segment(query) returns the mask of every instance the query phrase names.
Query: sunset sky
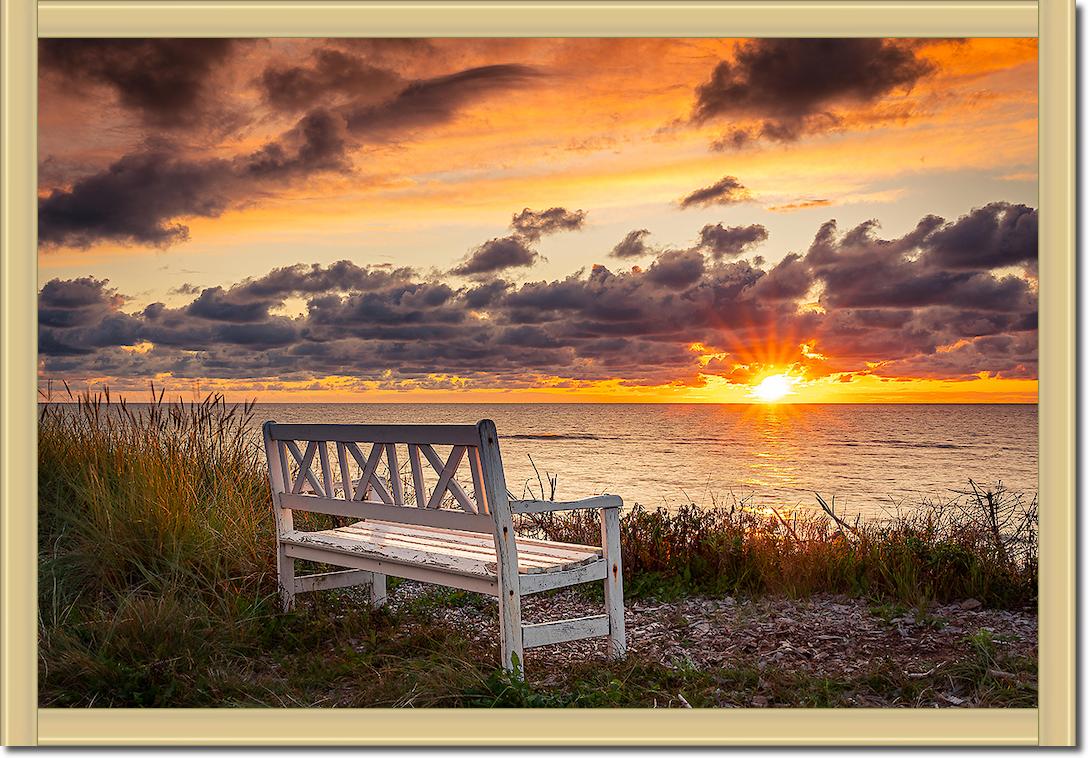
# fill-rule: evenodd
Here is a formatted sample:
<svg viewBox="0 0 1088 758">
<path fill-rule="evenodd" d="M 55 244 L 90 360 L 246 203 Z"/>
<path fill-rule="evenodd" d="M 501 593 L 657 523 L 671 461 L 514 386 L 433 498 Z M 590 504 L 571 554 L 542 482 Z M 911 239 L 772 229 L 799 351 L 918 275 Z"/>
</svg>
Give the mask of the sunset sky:
<svg viewBox="0 0 1088 758">
<path fill-rule="evenodd" d="M 1034 402 L 1037 394 L 1037 51 L 1035 39 L 917 40 L 536 39 L 440 40 L 56 40 L 40 41 L 39 146 L 39 375 L 42 383 L 111 389 L 142 398 L 152 380 L 176 394 L 222 390 L 233 400 L 315 401 Z"/>
</svg>

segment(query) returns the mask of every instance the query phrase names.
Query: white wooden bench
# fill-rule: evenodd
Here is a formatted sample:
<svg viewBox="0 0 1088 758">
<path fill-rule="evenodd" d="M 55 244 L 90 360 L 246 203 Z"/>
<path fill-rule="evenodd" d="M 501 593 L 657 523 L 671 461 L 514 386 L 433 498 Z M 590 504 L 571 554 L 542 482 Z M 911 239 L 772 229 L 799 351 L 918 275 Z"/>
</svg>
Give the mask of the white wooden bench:
<svg viewBox="0 0 1088 758">
<path fill-rule="evenodd" d="M 369 584 L 372 603 L 384 603 L 386 575 L 390 575 L 494 595 L 498 598 L 502 665 L 508 670 L 521 669 L 524 648 L 608 635 L 611 656 L 625 655 L 619 520 L 622 502 L 618 496 L 602 495 L 574 502 L 522 501 L 509 499 L 494 422 L 484 420 L 475 425 L 364 425 L 264 423 L 263 430 L 276 521 L 279 581 L 285 609 L 291 609 L 296 593 Z M 606 614 L 534 624 L 521 623 L 521 598 L 529 594 L 594 581 L 603 581 Z M 534 513 L 585 508 L 600 510 L 602 545 L 569 544 L 515 536 L 512 515 Z M 349 526 L 318 531 L 296 531 L 292 513 L 297 510 L 359 519 Z M 295 574 L 295 559 L 337 566 L 344 570 L 300 576 Z M 466 462 L 472 482 L 469 490 L 458 481 L 457 473 Z M 451 448 L 444 461 L 435 445 Z"/>
</svg>

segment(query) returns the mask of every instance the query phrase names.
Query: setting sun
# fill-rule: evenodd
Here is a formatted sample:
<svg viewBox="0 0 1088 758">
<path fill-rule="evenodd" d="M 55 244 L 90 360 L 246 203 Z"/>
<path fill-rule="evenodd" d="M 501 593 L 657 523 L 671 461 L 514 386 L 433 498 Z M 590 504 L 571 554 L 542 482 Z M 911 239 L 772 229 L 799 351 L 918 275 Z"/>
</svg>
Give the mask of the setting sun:
<svg viewBox="0 0 1088 758">
<path fill-rule="evenodd" d="M 792 393 L 791 386 L 793 381 L 786 375 L 780 374 L 766 377 L 761 383 L 752 388 L 752 395 L 762 402 L 775 402 L 787 395 Z"/>
</svg>

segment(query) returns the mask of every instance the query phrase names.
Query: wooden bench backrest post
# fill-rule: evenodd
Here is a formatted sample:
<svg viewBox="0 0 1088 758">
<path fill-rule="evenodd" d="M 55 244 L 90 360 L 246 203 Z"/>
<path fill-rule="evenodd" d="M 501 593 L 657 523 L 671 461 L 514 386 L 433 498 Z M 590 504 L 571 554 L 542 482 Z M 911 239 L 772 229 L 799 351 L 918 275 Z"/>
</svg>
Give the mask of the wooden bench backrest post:
<svg viewBox="0 0 1088 758">
<path fill-rule="evenodd" d="M 485 491 L 488 498 L 488 504 L 493 515 L 499 583 L 500 651 L 503 667 L 510 671 L 523 670 L 524 660 L 521 614 L 520 579 L 514 530 L 495 425 L 491 420 L 482 420 L 477 425 L 479 441 L 478 448 L 481 457 Z"/>
<path fill-rule="evenodd" d="M 269 421 L 262 427 L 279 533 L 293 529 L 293 509 L 361 519 L 376 519 L 477 532 L 498 534 L 495 520 L 509 521 L 510 510 L 494 424 L 487 420 L 475 425 L 393 425 L 281 424 Z M 467 467 L 471 483 L 471 495 L 456 477 Z M 444 460 L 433 446 L 448 446 L 452 449 Z M 438 478 L 433 487 L 428 487 L 424 471 Z M 487 451 L 481 449 L 482 440 L 492 440 Z M 462 482 L 470 481 L 462 472 Z M 456 508 L 441 507 L 452 503 Z"/>
</svg>

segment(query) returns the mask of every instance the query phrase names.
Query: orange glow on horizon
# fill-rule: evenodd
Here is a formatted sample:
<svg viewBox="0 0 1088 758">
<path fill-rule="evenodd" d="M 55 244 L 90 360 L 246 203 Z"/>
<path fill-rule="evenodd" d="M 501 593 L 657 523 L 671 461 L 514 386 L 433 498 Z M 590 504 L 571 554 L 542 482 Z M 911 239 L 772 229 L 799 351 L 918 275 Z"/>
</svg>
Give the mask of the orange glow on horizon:
<svg viewBox="0 0 1088 758">
<path fill-rule="evenodd" d="M 966 404 L 1033 404 L 1038 402 L 1038 381 L 1033 379 L 1006 379 L 982 376 L 966 381 L 896 378 L 873 375 L 833 376 L 810 380 L 791 377 L 789 392 L 770 403 L 753 393 L 753 385 L 732 383 L 719 376 L 701 375 L 690 384 L 632 385 L 618 379 L 578 382 L 543 377 L 535 387 L 501 388 L 473 387 L 470 381 L 457 377 L 445 377 L 442 388 L 418 386 L 406 381 L 395 386 L 359 381 L 351 377 L 329 377 L 317 380 L 287 382 L 273 379 L 245 381 L 179 379 L 164 375 L 156 377 L 156 387 L 165 387 L 167 397 L 189 401 L 214 393 L 223 393 L 230 402 L 256 401 L 266 403 L 619 403 L 744 404 L 756 406 L 802 406 L 808 404 L 930 404 L 939 403 Z M 108 386 L 113 396 L 126 398 L 130 402 L 146 402 L 149 393 L 147 385 L 126 384 L 117 378 L 98 377 L 71 389 L 75 393 L 89 389 L 93 394 Z M 51 399 L 64 402 L 68 396 L 55 382 Z M 42 392 L 47 393 L 47 382 L 40 382 Z"/>
</svg>

